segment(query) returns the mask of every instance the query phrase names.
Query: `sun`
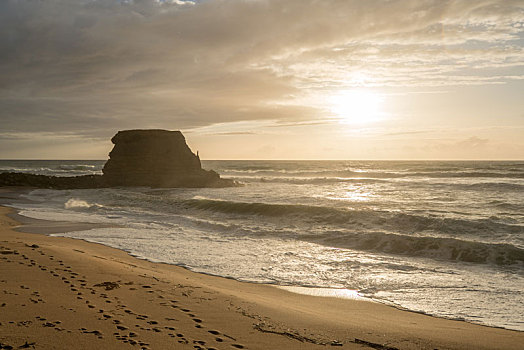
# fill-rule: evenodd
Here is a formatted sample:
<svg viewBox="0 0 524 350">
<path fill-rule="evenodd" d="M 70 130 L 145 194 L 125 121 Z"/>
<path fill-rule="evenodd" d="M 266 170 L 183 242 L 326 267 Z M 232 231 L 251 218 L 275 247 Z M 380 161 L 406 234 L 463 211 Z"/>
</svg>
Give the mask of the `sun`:
<svg viewBox="0 0 524 350">
<path fill-rule="evenodd" d="M 347 90 L 343 91 L 340 91 L 336 94 L 328 98 L 329 108 L 334 117 L 342 123 L 349 124 L 366 124 L 373 123 L 382 119 L 383 115 L 382 108 L 383 98 L 378 94 L 368 90 Z"/>
</svg>

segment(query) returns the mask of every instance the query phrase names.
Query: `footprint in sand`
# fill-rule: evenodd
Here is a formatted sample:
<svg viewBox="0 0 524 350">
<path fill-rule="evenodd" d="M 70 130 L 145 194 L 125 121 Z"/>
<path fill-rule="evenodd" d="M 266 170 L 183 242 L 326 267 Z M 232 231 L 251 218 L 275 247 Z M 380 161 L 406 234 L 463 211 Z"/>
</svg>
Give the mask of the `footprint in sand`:
<svg viewBox="0 0 524 350">
<path fill-rule="evenodd" d="M 102 332 L 98 331 L 99 330 L 88 331 L 88 330 L 84 328 L 80 328 L 80 331 L 83 333 L 89 334 L 93 334 L 97 336 L 100 339 L 104 338 L 103 337 Z"/>
</svg>

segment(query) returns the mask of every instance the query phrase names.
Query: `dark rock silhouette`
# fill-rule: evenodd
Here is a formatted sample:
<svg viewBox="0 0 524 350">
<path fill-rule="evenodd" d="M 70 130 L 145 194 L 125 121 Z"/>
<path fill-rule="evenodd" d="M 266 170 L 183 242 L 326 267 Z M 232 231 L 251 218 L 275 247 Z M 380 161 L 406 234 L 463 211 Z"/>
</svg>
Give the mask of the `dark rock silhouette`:
<svg viewBox="0 0 524 350">
<path fill-rule="evenodd" d="M 68 189 L 81 188 L 97 188 L 123 186 L 174 187 L 228 187 L 237 185 L 233 180 L 223 179 L 215 171 L 202 169 L 199 156 L 194 154 L 187 145 L 184 137 L 180 131 L 154 130 L 125 130 L 117 133 L 112 139 L 114 146 L 103 169 L 103 175 L 92 175 L 69 177 L 61 177 L 19 173 L 0 173 L 0 186 L 28 186 L 42 188 Z"/>
<path fill-rule="evenodd" d="M 202 169 L 199 157 L 192 152 L 186 143 L 185 139 L 180 131 L 152 130 L 127 130 L 118 132 L 111 140 L 115 146 L 109 155 L 110 159 L 106 163 L 103 169 L 104 177 L 110 186 L 139 186 L 162 187 L 221 187 L 233 185 L 232 181 L 223 179 L 215 172 Z"/>
<path fill-rule="evenodd" d="M 89 175 L 69 177 L 62 177 L 12 172 L 0 173 L 0 186 L 17 186 L 43 188 L 62 189 L 75 189 L 98 188 L 108 187 L 102 175 Z"/>
</svg>

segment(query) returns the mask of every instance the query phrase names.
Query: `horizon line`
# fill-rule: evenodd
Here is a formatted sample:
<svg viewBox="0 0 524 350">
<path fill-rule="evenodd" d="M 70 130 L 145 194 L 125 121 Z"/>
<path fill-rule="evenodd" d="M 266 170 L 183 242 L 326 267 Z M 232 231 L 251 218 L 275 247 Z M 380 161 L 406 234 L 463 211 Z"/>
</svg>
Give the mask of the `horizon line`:
<svg viewBox="0 0 524 350">
<path fill-rule="evenodd" d="M 350 159 L 274 159 L 265 158 L 261 159 L 201 159 L 201 161 L 450 161 L 468 161 L 472 162 L 476 161 L 487 162 L 520 161 L 524 161 L 524 158 L 520 159 L 450 159 L 410 159 L 406 158 L 390 159 L 360 159 L 356 158 Z M 73 159 L 75 158 L 67 159 L 45 159 L 41 158 L 37 159 L 23 158 L 2 158 L 0 161 L 106 161 L 110 158 L 104 159 Z"/>
</svg>

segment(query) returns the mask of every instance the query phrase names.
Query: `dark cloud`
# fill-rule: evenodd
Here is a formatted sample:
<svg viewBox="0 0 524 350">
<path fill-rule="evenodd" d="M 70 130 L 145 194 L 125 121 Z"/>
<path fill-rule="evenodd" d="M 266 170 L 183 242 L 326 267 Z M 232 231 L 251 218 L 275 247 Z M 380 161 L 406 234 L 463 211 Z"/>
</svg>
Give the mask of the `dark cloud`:
<svg viewBox="0 0 524 350">
<path fill-rule="evenodd" d="M 447 43 L 461 44 L 473 39 L 491 43 L 511 41 L 522 32 L 522 4 L 518 1 L 404 1 L 222 0 L 211 0 L 193 3 L 184 1 L 50 0 L 44 1 L 6 0 L 0 2 L 0 115 L 3 133 L 44 132 L 73 133 L 89 137 L 106 137 L 119 129 L 141 127 L 192 129 L 218 123 L 261 120 L 275 120 L 279 124 L 318 120 L 320 111 L 313 106 L 300 106 L 292 100 L 306 90 L 324 89 L 351 83 L 351 72 L 375 69 L 375 78 L 381 85 L 417 84 L 412 73 L 437 86 L 459 81 L 465 84 L 478 78 L 474 75 L 459 79 L 449 66 L 467 64 L 503 64 L 522 61 L 522 47 L 506 45 L 503 52 L 495 43 L 472 52 L 460 47 L 453 49 L 457 58 L 442 54 L 439 48 L 445 34 Z"/>
</svg>

